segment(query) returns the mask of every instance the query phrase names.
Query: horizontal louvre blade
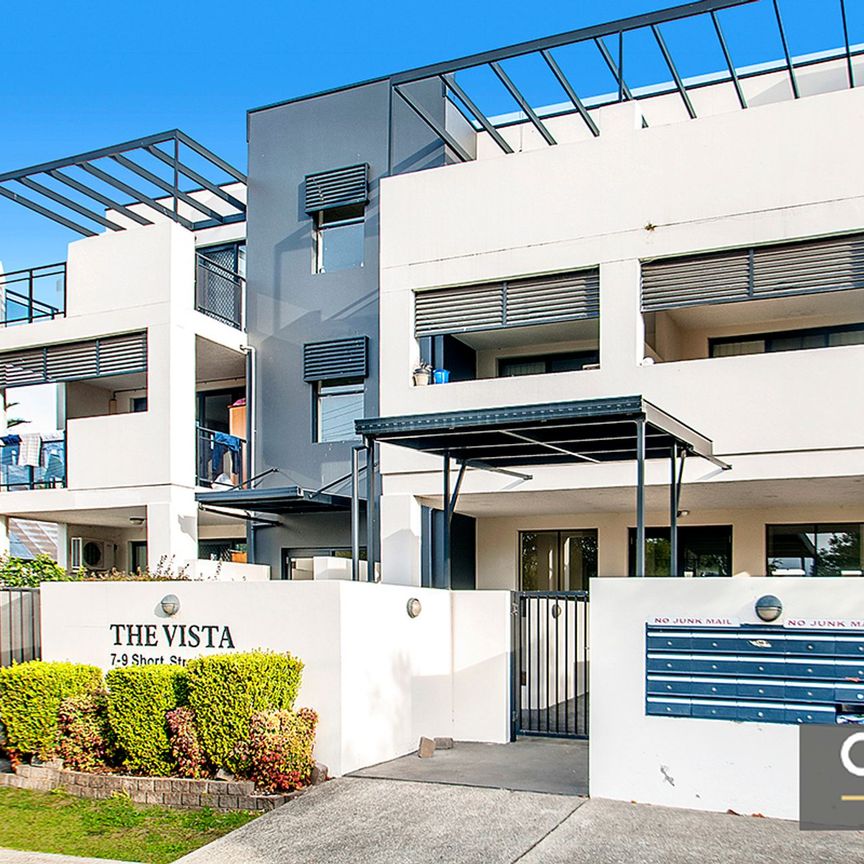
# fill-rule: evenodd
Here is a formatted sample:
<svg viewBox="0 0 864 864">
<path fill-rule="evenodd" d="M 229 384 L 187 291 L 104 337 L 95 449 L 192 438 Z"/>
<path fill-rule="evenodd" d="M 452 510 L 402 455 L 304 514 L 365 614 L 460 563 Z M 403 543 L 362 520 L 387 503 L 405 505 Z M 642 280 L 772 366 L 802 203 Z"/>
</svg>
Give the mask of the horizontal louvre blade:
<svg viewBox="0 0 864 864">
<path fill-rule="evenodd" d="M 835 238 L 773 247 L 758 248 L 754 250 L 754 295 L 761 298 L 774 295 L 843 290 L 864 287 L 864 235 L 855 235 L 850 237 Z"/>
<path fill-rule="evenodd" d="M 599 317 L 599 274 L 597 270 L 507 283 L 505 308 L 506 326 L 518 326 Z"/>
<path fill-rule="evenodd" d="M 364 378 L 368 376 L 367 351 L 367 337 L 362 336 L 345 339 L 305 344 L 304 349 L 304 381 L 318 381 L 348 378 Z"/>
<path fill-rule="evenodd" d="M 0 353 L 0 387 L 10 387 L 78 380 L 147 371 L 146 331 L 78 342 L 49 345 L 41 349 Z"/>
<path fill-rule="evenodd" d="M 746 300 L 749 296 L 749 249 L 732 252 L 651 262 L 642 265 L 642 309 L 650 311 L 734 300 Z"/>
<path fill-rule="evenodd" d="M 501 327 L 503 323 L 503 287 L 500 283 L 415 293 L 415 329 L 417 337 L 482 330 Z"/>
<path fill-rule="evenodd" d="M 365 204 L 368 200 L 368 167 L 365 163 L 336 170 L 305 176 L 305 211 L 310 213 L 336 207 L 354 204 Z"/>
</svg>

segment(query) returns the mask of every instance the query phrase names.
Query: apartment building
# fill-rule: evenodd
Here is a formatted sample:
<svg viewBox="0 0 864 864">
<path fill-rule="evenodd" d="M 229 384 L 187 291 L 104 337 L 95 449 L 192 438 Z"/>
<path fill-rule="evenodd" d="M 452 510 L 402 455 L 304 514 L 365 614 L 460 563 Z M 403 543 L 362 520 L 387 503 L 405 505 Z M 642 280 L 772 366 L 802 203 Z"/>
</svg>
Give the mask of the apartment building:
<svg viewBox="0 0 864 864">
<path fill-rule="evenodd" d="M 0 450 L 0 508 L 4 525 L 10 516 L 58 525 L 57 555 L 62 565 L 99 571 L 145 568 L 212 576 L 217 565 L 225 578 L 245 560 L 245 525 L 234 518 L 198 509 L 195 490 L 235 485 L 249 478 L 246 394 L 251 354 L 245 327 L 245 175 L 183 133 L 174 131 L 2 174 L 0 194 L 65 226 L 81 238 L 69 243 L 66 262 L 2 274 L 3 327 L 0 331 L 0 377 L 6 401 L 15 401 L 19 386 L 43 391 L 38 398 L 56 404 L 56 423 L 47 428 L 5 429 Z"/>
</svg>

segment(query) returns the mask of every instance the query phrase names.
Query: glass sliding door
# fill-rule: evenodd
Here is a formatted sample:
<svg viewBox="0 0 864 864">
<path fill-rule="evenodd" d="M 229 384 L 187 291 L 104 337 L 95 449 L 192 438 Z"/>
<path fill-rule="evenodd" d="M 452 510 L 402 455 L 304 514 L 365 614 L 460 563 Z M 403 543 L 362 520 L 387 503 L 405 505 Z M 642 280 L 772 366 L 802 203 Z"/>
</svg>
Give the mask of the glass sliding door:
<svg viewBox="0 0 864 864">
<path fill-rule="evenodd" d="M 597 575 L 597 531 L 590 529 L 575 530 L 531 531 L 519 532 L 519 555 L 520 571 L 519 586 L 521 591 L 587 591 L 590 578 Z"/>
<path fill-rule="evenodd" d="M 855 523 L 835 524 L 800 524 L 767 526 L 767 574 L 777 576 L 864 576 L 864 560 L 861 541 L 862 525 Z"/>
<path fill-rule="evenodd" d="M 730 577 L 732 570 L 732 526 L 680 526 L 678 530 L 679 555 L 677 576 L 688 577 Z M 666 527 L 648 527 L 646 531 L 645 577 L 670 577 L 671 552 L 670 529 Z M 629 532 L 629 576 L 635 576 L 636 531 L 632 527 Z"/>
</svg>

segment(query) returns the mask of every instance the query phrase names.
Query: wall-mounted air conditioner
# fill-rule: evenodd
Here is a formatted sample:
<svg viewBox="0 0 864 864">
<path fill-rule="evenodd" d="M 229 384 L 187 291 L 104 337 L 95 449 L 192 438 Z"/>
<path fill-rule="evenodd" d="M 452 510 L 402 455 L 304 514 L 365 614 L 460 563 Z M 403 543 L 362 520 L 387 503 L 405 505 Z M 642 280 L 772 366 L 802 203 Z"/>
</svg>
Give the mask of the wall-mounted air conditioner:
<svg viewBox="0 0 864 864">
<path fill-rule="evenodd" d="M 81 537 L 72 537 L 71 542 L 70 568 L 75 571 L 82 567 L 92 571 L 105 571 L 111 569 L 114 565 L 114 544 L 108 541 Z"/>
</svg>

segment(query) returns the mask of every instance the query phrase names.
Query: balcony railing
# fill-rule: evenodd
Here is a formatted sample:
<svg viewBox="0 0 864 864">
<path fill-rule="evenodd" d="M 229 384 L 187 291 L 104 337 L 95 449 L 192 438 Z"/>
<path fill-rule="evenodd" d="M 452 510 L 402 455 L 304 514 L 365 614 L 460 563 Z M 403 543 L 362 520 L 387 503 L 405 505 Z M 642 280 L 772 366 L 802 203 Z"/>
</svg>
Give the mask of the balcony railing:
<svg viewBox="0 0 864 864">
<path fill-rule="evenodd" d="M 66 441 L 63 433 L 21 433 L 8 432 L 0 440 L 0 491 L 10 491 L 61 488 L 66 486 Z"/>
<path fill-rule="evenodd" d="M 198 425 L 197 430 L 197 484 L 203 486 L 228 488 L 241 485 L 245 480 L 246 440 L 242 438 Z"/>
<path fill-rule="evenodd" d="M 244 325 L 244 308 L 245 280 L 243 276 L 223 266 L 210 258 L 198 253 L 196 257 L 196 309 L 200 312 L 232 327 L 242 330 Z"/>
<path fill-rule="evenodd" d="M 0 273 L 0 299 L 2 299 L 2 326 L 8 326 L 27 323 L 42 320 L 52 320 L 65 314 L 66 296 L 66 262 L 49 265 L 5 273 Z"/>
</svg>

